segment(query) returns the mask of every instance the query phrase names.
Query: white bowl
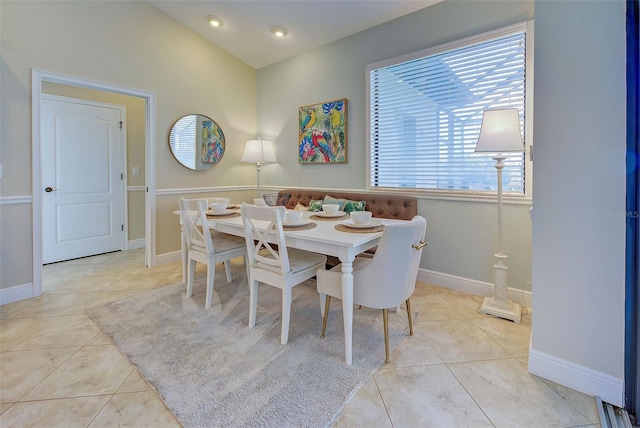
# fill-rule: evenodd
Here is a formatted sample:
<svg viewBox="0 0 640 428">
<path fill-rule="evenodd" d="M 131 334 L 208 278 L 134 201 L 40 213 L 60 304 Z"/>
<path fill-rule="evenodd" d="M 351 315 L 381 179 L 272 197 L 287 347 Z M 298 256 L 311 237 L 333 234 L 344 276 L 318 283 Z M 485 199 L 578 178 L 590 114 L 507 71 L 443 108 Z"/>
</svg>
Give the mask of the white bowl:
<svg viewBox="0 0 640 428">
<path fill-rule="evenodd" d="M 337 204 L 322 204 L 322 208 L 325 213 L 329 215 L 335 215 L 338 213 L 339 209 L 339 205 Z"/>
<path fill-rule="evenodd" d="M 302 220 L 304 212 L 302 211 L 296 211 L 290 210 L 286 212 L 286 223 L 293 224 L 299 223 Z"/>
<path fill-rule="evenodd" d="M 255 198 L 254 200 L 253 198 L 254 205 L 259 206 L 266 206 L 266 203 L 263 198 Z"/>
<path fill-rule="evenodd" d="M 209 203 L 212 204 L 219 203 L 223 203 L 229 205 L 231 200 L 230 198 L 216 197 L 214 198 L 208 198 Z"/>
<path fill-rule="evenodd" d="M 227 208 L 227 203 L 214 203 L 210 205 L 210 206 L 214 213 L 224 213 Z"/>
<path fill-rule="evenodd" d="M 372 212 L 368 211 L 353 211 L 350 213 L 350 217 L 354 224 L 368 224 L 371 220 L 372 216 Z"/>
</svg>

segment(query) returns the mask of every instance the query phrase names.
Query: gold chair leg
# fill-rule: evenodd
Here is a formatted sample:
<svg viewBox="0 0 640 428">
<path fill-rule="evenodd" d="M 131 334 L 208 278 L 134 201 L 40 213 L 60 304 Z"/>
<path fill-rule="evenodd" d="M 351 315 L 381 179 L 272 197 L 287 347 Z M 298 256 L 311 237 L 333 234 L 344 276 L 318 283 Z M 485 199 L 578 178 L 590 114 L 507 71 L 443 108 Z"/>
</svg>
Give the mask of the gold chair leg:
<svg viewBox="0 0 640 428">
<path fill-rule="evenodd" d="M 408 320 L 410 329 L 410 335 L 413 335 L 413 331 L 412 318 L 411 310 L 410 299 L 407 299 L 406 302 L 408 316 Z"/>
<path fill-rule="evenodd" d="M 322 330 L 321 334 L 321 338 L 325 338 L 325 333 L 328 317 L 330 303 L 331 297 L 330 295 L 326 295 L 325 308 L 324 312 Z"/>
<path fill-rule="evenodd" d="M 389 355 L 389 345 L 388 324 L 388 310 L 383 308 L 384 335 L 385 341 L 385 354 L 386 356 L 385 363 L 389 363 L 390 362 Z"/>
</svg>

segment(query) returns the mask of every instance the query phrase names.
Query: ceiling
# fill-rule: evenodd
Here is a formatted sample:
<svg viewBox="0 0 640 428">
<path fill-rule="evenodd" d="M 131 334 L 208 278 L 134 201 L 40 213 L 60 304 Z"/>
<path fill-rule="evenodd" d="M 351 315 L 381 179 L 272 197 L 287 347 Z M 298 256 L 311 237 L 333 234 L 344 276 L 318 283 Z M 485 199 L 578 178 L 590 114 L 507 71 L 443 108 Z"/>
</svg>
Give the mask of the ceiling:
<svg viewBox="0 0 640 428">
<path fill-rule="evenodd" d="M 196 1 L 186 0 L 148 0 L 149 3 L 201 35 L 254 68 L 258 69 L 308 50 L 348 36 L 429 6 L 442 0 L 293 0 L 283 1 L 261 0 Z M 284 26 L 288 32 L 286 38 L 278 39 L 270 33 L 272 26 Z M 211 14 L 223 20 L 223 25 L 216 29 L 210 27 L 207 18 Z"/>
</svg>

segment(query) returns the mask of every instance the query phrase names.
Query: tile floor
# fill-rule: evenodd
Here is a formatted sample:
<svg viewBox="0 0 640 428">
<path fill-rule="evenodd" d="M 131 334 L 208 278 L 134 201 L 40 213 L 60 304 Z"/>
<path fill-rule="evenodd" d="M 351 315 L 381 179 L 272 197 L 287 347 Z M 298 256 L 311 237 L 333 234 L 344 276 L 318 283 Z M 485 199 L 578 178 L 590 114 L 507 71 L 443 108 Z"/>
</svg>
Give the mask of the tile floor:
<svg viewBox="0 0 640 428">
<path fill-rule="evenodd" d="M 145 269 L 143 249 L 104 255 L 44 266 L 43 296 L 0 306 L 0 427 L 172 427 L 181 425 L 122 354 L 85 314 L 86 309 L 163 285 L 182 281 L 180 264 Z M 380 368 L 352 399 L 334 423 L 333 427 L 599 427 L 598 412 L 593 398 L 531 375 L 527 371 L 528 348 L 531 330 L 531 317 L 525 315 L 522 325 L 478 314 L 481 298 L 419 282 L 412 300 L 412 309 L 418 313 L 414 335 L 405 339 L 391 354 L 391 363 Z"/>
</svg>

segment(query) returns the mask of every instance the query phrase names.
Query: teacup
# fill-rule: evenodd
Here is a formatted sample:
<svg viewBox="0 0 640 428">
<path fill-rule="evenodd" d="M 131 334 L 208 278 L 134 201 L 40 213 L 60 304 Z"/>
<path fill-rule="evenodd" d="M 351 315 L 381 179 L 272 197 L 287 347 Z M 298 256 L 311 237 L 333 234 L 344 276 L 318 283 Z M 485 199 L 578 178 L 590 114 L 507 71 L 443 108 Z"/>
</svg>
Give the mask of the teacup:
<svg viewBox="0 0 640 428">
<path fill-rule="evenodd" d="M 364 224 L 368 224 L 371 220 L 372 216 L 372 212 L 368 211 L 353 211 L 350 213 L 350 217 L 354 224 L 358 224 L 359 225 Z"/>
<path fill-rule="evenodd" d="M 324 212 L 329 215 L 335 215 L 338 213 L 339 205 L 337 204 L 322 204 L 322 206 L 323 212 Z"/>
<path fill-rule="evenodd" d="M 253 198 L 254 205 L 259 206 L 266 206 L 266 203 L 263 198 L 255 198 L 254 200 Z"/>
<path fill-rule="evenodd" d="M 286 218 L 285 216 L 286 223 L 293 224 L 299 223 L 302 220 L 304 212 L 302 211 L 296 211 L 290 210 L 286 212 Z"/>
<path fill-rule="evenodd" d="M 217 203 L 223 203 L 229 206 L 231 198 L 216 197 L 214 198 L 209 198 L 208 200 L 210 204 L 211 205 Z"/>
<path fill-rule="evenodd" d="M 226 210 L 227 206 L 227 203 L 212 203 L 210 206 L 214 213 L 222 213 Z"/>
</svg>

